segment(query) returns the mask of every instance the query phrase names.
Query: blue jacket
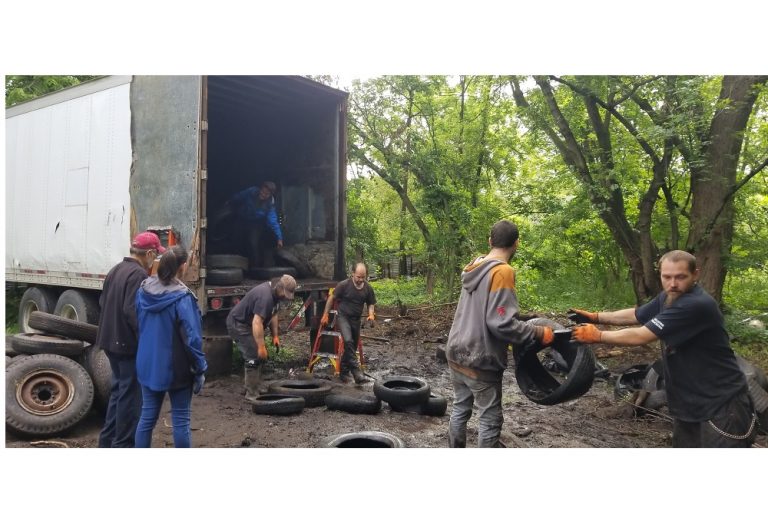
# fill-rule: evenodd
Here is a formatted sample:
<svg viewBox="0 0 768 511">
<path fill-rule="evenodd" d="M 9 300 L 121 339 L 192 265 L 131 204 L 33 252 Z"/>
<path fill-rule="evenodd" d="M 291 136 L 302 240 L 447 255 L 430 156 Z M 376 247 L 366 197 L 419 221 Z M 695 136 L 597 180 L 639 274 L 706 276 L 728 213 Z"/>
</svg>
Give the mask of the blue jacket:
<svg viewBox="0 0 768 511">
<path fill-rule="evenodd" d="M 271 197 L 265 201 L 260 200 L 258 196 L 260 188 L 255 186 L 241 191 L 234 195 L 232 199 L 239 216 L 249 222 L 256 224 L 264 221 L 274 233 L 278 241 L 283 239 L 283 238 L 276 211 L 274 197 Z"/>
<path fill-rule="evenodd" d="M 202 351 L 202 325 L 200 311 L 194 294 L 183 284 L 175 279 L 167 287 L 155 276 L 151 276 L 143 282 L 136 296 L 136 307 L 138 319 L 139 339 L 136 358 L 137 378 L 141 384 L 155 391 L 162 391 L 184 387 L 192 384 L 194 374 L 205 372 L 207 368 L 207 362 Z"/>
</svg>

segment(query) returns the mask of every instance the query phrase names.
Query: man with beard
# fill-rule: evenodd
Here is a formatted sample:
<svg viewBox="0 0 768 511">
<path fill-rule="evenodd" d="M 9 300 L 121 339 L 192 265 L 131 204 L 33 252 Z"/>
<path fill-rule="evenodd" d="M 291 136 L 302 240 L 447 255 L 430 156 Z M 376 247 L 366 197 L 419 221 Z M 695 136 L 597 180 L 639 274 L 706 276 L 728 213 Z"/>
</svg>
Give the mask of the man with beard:
<svg viewBox="0 0 768 511">
<path fill-rule="evenodd" d="M 261 382 L 262 367 L 268 356 L 265 341 L 265 327 L 269 326 L 271 332 L 273 345 L 278 352 L 280 346 L 278 329 L 279 325 L 278 306 L 281 301 L 292 301 L 297 284 L 293 277 L 287 274 L 272 282 L 265 282 L 250 289 L 231 311 L 226 319 L 226 323 L 229 335 L 235 341 L 244 361 L 244 377 L 245 399 L 250 402 L 259 396 L 259 386 Z"/>
<path fill-rule="evenodd" d="M 662 292 L 651 301 L 639 307 L 610 312 L 589 312 L 577 309 L 570 309 L 569 319 L 581 324 L 573 328 L 573 338 L 584 343 L 602 343 L 627 346 L 647 344 L 657 339 L 661 341 L 665 383 L 669 410 L 673 418 L 673 447 L 749 447 L 756 434 L 754 411 L 747 390 L 746 378 L 738 366 L 717 302 L 697 284 L 699 273 L 695 257 L 686 251 L 675 250 L 663 255 L 659 261 Z M 600 331 L 592 323 L 623 326 L 640 325 L 633 328 L 610 331 Z"/>
</svg>

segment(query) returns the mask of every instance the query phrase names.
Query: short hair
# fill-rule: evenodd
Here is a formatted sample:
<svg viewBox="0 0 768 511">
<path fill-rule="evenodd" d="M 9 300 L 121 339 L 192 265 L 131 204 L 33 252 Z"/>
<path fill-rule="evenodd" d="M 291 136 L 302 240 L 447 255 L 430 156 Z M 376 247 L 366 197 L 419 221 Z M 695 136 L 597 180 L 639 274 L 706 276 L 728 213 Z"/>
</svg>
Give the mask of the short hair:
<svg viewBox="0 0 768 511">
<path fill-rule="evenodd" d="M 367 276 L 368 273 L 368 270 L 367 265 L 363 262 L 358 262 L 354 265 L 353 269 L 353 273 L 355 273 L 359 267 L 363 267 Z"/>
<path fill-rule="evenodd" d="M 275 280 L 272 287 L 276 290 L 281 289 L 293 294 L 297 286 L 297 282 L 293 276 L 285 274 Z"/>
<path fill-rule="evenodd" d="M 519 235 L 518 227 L 512 222 L 505 220 L 501 220 L 496 222 L 491 229 L 490 238 L 491 246 L 495 248 L 511 248 L 518 239 Z"/>
<path fill-rule="evenodd" d="M 179 269 L 188 259 L 188 253 L 181 245 L 175 245 L 168 248 L 165 253 L 161 256 L 157 271 L 157 275 L 160 281 L 166 286 L 170 284 L 171 280 L 177 273 Z"/>
<path fill-rule="evenodd" d="M 659 260 L 659 269 L 661 268 L 661 264 L 668 259 L 670 262 L 687 261 L 689 270 L 693 274 L 697 268 L 697 262 L 695 256 L 686 251 L 680 250 L 673 250 L 664 254 L 663 254 Z"/>
</svg>

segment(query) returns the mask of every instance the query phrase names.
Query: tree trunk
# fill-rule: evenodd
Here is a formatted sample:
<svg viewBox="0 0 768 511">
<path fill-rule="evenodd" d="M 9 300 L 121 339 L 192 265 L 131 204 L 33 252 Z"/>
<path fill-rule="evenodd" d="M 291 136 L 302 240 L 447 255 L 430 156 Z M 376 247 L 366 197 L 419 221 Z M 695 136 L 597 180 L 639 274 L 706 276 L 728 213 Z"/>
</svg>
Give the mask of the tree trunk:
<svg viewBox="0 0 768 511">
<path fill-rule="evenodd" d="M 722 290 L 727 272 L 727 261 L 731 252 L 734 228 L 733 223 L 734 212 L 733 198 L 736 188 L 736 171 L 743 140 L 743 135 L 758 93 L 756 85 L 767 81 L 767 76 L 725 76 L 723 80 L 717 109 L 711 123 L 708 138 L 705 142 L 706 156 L 702 165 L 691 167 L 691 189 L 693 198 L 690 212 L 691 227 L 686 245 L 688 250 L 695 254 L 701 271 L 699 283 L 720 303 L 722 296 Z"/>
</svg>

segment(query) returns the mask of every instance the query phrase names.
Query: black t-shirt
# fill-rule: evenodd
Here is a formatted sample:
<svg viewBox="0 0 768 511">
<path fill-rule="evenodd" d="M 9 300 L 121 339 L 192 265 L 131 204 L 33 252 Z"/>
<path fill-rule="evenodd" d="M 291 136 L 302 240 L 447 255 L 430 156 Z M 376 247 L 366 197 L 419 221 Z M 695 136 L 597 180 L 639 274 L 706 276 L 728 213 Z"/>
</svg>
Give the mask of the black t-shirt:
<svg viewBox="0 0 768 511">
<path fill-rule="evenodd" d="M 689 422 L 700 422 L 710 419 L 716 410 L 727 402 L 746 385 L 746 380 L 738 365 L 733 351 L 730 346 L 722 315 L 714 299 L 696 284 L 689 292 L 682 295 L 668 307 L 663 307 L 667 292 L 662 292 L 655 299 L 635 310 L 636 318 L 654 333 L 662 342 L 662 355 L 664 362 L 664 375 L 669 409 L 672 417 Z"/>
<path fill-rule="evenodd" d="M 231 311 L 230 314 L 235 321 L 249 325 L 252 323 L 254 315 L 258 314 L 264 320 L 264 324 L 268 323 L 275 312 L 277 303 L 274 298 L 270 282 L 265 282 L 252 288 Z"/>
<path fill-rule="evenodd" d="M 334 299 L 338 301 L 337 306 L 337 310 L 342 314 L 351 319 L 359 319 L 363 311 L 363 304 L 376 305 L 376 299 L 374 291 L 368 282 L 364 282 L 362 290 L 356 289 L 351 279 L 347 279 L 338 283 L 333 294 Z"/>
</svg>

